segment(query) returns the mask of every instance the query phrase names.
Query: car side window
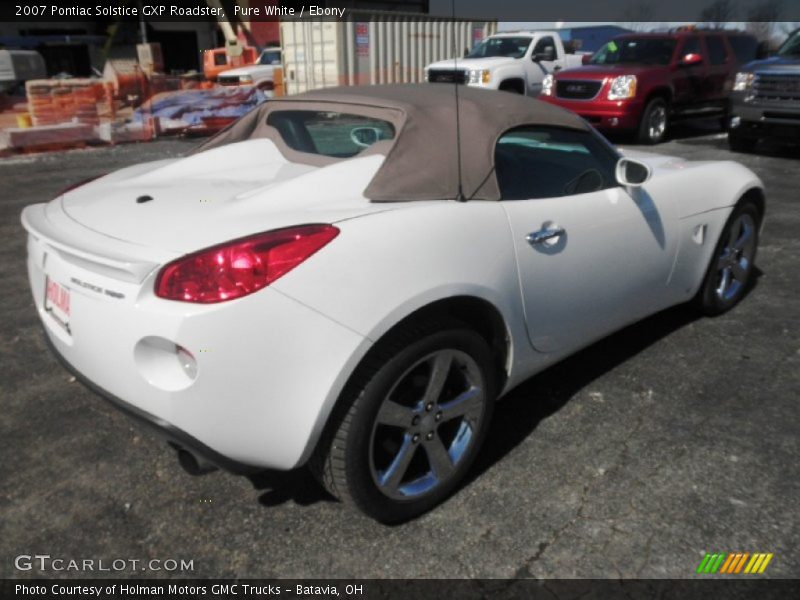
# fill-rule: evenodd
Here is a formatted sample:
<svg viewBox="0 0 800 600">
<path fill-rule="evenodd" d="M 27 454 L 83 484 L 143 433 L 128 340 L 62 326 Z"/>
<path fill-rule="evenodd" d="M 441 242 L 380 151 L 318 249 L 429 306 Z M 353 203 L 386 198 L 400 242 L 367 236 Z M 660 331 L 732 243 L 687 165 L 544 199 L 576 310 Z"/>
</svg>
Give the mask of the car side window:
<svg viewBox="0 0 800 600">
<path fill-rule="evenodd" d="M 681 57 L 685 56 L 688 54 L 694 54 L 703 55 L 701 47 L 700 40 L 698 36 L 687 36 L 684 41 L 680 54 Z"/>
<path fill-rule="evenodd" d="M 728 40 L 738 63 L 746 63 L 756 59 L 758 51 L 758 41 L 753 37 L 744 35 L 728 36 Z"/>
<path fill-rule="evenodd" d="M 542 38 L 538 40 L 533 50 L 532 55 L 534 56 L 537 54 L 543 53 L 548 46 L 555 49 L 555 44 L 553 38 L 549 36 Z"/>
<path fill-rule="evenodd" d="M 713 65 L 717 65 L 724 64 L 728 58 L 723 39 L 719 36 L 706 36 L 706 44 L 708 51 L 710 63 Z"/>
<path fill-rule="evenodd" d="M 535 127 L 523 127 L 508 131 L 499 138 L 495 150 L 495 166 L 497 179 L 503 200 L 515 200 L 560 197 L 592 192 L 617 186 L 615 171 L 617 157 L 612 150 L 591 132 L 557 128 Z"/>
</svg>

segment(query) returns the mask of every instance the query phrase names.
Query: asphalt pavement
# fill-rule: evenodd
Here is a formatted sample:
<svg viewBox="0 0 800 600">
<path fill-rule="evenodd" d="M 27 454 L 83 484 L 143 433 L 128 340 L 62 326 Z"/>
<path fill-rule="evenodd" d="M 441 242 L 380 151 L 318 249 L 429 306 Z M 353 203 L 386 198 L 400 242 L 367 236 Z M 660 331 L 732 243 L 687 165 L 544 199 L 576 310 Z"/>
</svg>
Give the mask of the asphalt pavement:
<svg viewBox="0 0 800 600">
<path fill-rule="evenodd" d="M 173 451 L 145 426 L 137 424 L 73 380 L 47 349 L 26 282 L 25 237 L 18 215 L 25 205 L 48 200 L 67 184 L 134 163 L 176 155 L 196 142 L 178 140 L 0 159 L 0 301 L 3 309 L 0 335 L 0 577 L 106 575 L 110 574 L 16 569 L 16 556 L 42 554 L 68 559 L 191 560 L 194 568 L 173 574 L 200 577 L 420 577 L 582 577 L 691 578 L 706 552 L 769 552 L 775 555 L 763 577 L 800 577 L 800 442 L 800 151 L 772 148 L 759 155 L 731 155 L 723 136 L 711 130 L 683 128 L 676 139 L 652 150 L 699 160 L 738 160 L 755 171 L 767 184 L 768 214 L 757 260 L 759 275 L 755 288 L 733 312 L 717 318 L 699 318 L 681 307 L 656 315 L 601 342 L 523 384 L 498 405 L 486 448 L 465 485 L 446 503 L 410 524 L 386 527 L 346 509 L 324 493 L 305 470 L 247 478 L 220 472 L 193 478 L 179 467 Z M 168 572 L 135 572 L 141 576 L 163 576 Z"/>
</svg>

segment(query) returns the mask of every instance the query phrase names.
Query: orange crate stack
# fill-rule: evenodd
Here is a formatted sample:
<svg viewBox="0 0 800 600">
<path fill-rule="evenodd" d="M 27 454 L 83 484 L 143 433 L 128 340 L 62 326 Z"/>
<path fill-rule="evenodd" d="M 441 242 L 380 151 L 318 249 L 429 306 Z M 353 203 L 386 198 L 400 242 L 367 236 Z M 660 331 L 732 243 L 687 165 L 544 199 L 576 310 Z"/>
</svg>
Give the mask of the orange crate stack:
<svg viewBox="0 0 800 600">
<path fill-rule="evenodd" d="M 72 79 L 68 80 L 35 80 L 26 82 L 26 90 L 30 112 L 35 126 L 61 124 L 59 123 L 77 122 L 90 125 L 98 125 L 100 121 L 99 114 L 101 110 L 97 103 L 107 103 L 102 82 L 91 79 Z"/>
</svg>

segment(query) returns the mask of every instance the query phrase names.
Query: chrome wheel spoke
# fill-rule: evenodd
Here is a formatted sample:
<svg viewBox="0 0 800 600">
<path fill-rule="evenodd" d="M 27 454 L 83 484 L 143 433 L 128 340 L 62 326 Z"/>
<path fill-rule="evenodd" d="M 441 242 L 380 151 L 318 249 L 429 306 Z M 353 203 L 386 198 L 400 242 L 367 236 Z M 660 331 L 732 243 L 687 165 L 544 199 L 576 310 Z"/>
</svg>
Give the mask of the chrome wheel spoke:
<svg viewBox="0 0 800 600">
<path fill-rule="evenodd" d="M 376 419 L 378 423 L 385 425 L 403 428 L 408 428 L 412 423 L 414 413 L 412 409 L 401 405 L 396 402 L 387 399 L 381 406 Z"/>
<path fill-rule="evenodd" d="M 392 491 L 396 491 L 404 476 L 414 455 L 416 448 L 409 435 L 406 435 L 398 452 L 391 464 L 383 473 L 381 477 L 381 485 Z"/>
<path fill-rule="evenodd" d="M 726 268 L 722 270 L 720 283 L 717 289 L 717 293 L 723 298 L 726 293 L 730 284 L 731 276 L 731 272 L 730 268 Z"/>
<path fill-rule="evenodd" d="M 481 408 L 483 403 L 482 394 L 482 389 L 474 386 L 459 394 L 456 398 L 448 402 L 440 404 L 439 408 L 442 414 L 442 423 L 457 417 L 464 416 Z"/>
<path fill-rule="evenodd" d="M 446 478 L 454 468 L 453 463 L 445 446 L 441 439 L 438 435 L 434 435 L 432 439 L 425 442 L 424 447 L 427 454 L 432 471 L 439 480 Z"/>
<path fill-rule="evenodd" d="M 429 381 L 424 394 L 423 403 L 427 404 L 431 402 L 436 402 L 441 395 L 452 365 L 453 357 L 450 352 L 441 352 L 434 357 Z"/>
<path fill-rule="evenodd" d="M 742 250 L 746 248 L 750 243 L 753 237 L 753 228 L 742 222 L 741 229 L 741 233 L 732 244 L 733 248 L 738 250 Z"/>
</svg>

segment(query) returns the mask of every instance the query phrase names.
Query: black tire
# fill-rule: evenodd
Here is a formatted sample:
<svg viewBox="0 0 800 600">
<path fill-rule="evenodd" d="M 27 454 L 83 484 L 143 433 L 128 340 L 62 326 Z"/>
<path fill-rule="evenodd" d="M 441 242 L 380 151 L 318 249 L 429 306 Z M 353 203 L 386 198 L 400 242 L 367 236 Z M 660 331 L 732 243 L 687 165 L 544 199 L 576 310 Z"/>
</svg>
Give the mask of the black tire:
<svg viewBox="0 0 800 600">
<path fill-rule="evenodd" d="M 365 359 L 347 385 L 310 463 L 311 470 L 329 492 L 344 503 L 353 505 L 368 515 L 383 523 L 403 522 L 427 512 L 449 496 L 466 474 L 485 438 L 493 409 L 496 385 L 491 351 L 482 337 L 459 321 L 446 318 L 426 321 L 403 328 L 378 344 Z M 471 359 L 470 374 L 479 369 L 484 391 L 483 399 L 470 405 L 480 404 L 480 418 L 475 418 L 464 450 L 454 465 L 450 459 L 455 437 L 448 444 L 446 428 L 452 428 L 455 420 L 438 422 L 442 412 L 423 412 L 429 403 L 416 392 L 429 384 L 413 389 L 427 365 L 426 361 L 429 356 L 445 357 L 450 354 Z M 422 479 L 438 480 L 430 451 L 439 439 L 446 451 L 451 471 L 430 489 L 420 495 L 407 498 L 390 496 L 403 494 L 400 478 L 413 477 L 421 465 Z M 378 415 L 392 391 L 397 406 L 405 394 L 395 393 L 399 387 L 413 403 L 419 399 L 415 409 L 404 406 L 421 423 L 404 428 L 378 424 Z M 468 376 L 455 359 L 448 369 L 442 396 L 451 390 L 458 390 L 457 381 L 463 376 L 468 383 Z M 379 482 L 381 475 L 391 480 L 388 474 L 410 451 L 411 457 L 396 484 L 383 486 Z M 391 459 L 383 472 L 376 467 L 378 454 L 387 454 Z M 401 437 L 401 441 L 379 438 L 378 431 Z M 460 431 L 473 416 L 463 415 L 464 424 L 456 424 Z M 387 447 L 391 441 L 398 449 L 395 457 Z M 420 439 L 412 444 L 413 435 Z M 431 473 L 423 475 L 427 467 Z M 433 410 L 439 411 L 438 402 Z"/>
<path fill-rule="evenodd" d="M 734 152 L 747 153 L 754 151 L 758 142 L 757 138 L 744 136 L 731 130 L 728 133 L 728 143 L 730 150 Z"/>
<path fill-rule="evenodd" d="M 637 136 L 639 143 L 650 145 L 661 143 L 666 139 L 669 127 L 669 107 L 668 102 L 663 98 L 657 97 L 650 100 L 647 104 L 643 112 L 639 125 Z M 663 128 L 659 128 L 653 127 L 654 121 L 663 115 Z"/>
<path fill-rule="evenodd" d="M 706 315 L 713 316 L 726 312 L 739 303 L 752 285 L 753 269 L 758 247 L 761 216 L 755 202 L 745 199 L 738 204 L 726 222 L 713 253 L 702 284 L 693 302 L 696 308 Z M 744 276 L 734 281 L 738 285 L 727 294 L 721 292 L 723 264 L 726 256 L 733 260 L 731 244 L 744 233 L 735 231 L 738 222 L 742 222 L 752 228 L 752 247 L 742 252 L 738 263 L 741 268 L 743 257 L 747 262 Z M 734 277 L 731 271 L 728 277 Z"/>
</svg>

